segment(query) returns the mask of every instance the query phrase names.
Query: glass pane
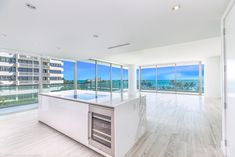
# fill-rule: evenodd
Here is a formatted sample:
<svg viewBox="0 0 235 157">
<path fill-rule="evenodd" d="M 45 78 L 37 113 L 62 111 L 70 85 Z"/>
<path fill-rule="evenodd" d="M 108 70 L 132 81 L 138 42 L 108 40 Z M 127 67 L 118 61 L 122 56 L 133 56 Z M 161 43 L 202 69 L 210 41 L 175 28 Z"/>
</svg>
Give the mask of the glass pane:
<svg viewBox="0 0 235 157">
<path fill-rule="evenodd" d="M 136 76 L 137 78 L 136 77 L 137 85 L 137 89 L 139 89 L 139 67 L 136 71 Z"/>
<path fill-rule="evenodd" d="M 204 64 L 202 64 L 202 93 L 204 93 Z"/>
<path fill-rule="evenodd" d="M 118 93 L 121 89 L 121 66 L 119 65 L 112 65 L 112 91 L 117 91 Z"/>
<path fill-rule="evenodd" d="M 157 87 L 159 91 L 174 91 L 175 89 L 175 67 L 174 65 L 171 65 L 167 66 L 162 66 L 157 68 L 157 75 L 158 73 L 157 80 Z"/>
<path fill-rule="evenodd" d="M 30 104 L 33 104 L 38 102 L 38 85 L 24 85 L 20 86 L 0 86 L 0 95 L 1 93 L 0 102 L 0 108 L 2 108 L 14 106 Z"/>
<path fill-rule="evenodd" d="M 78 89 L 83 90 L 93 90 L 94 92 L 95 88 L 95 61 L 79 61 L 77 64 L 77 73 L 78 85 Z"/>
<path fill-rule="evenodd" d="M 193 65 L 184 65 L 176 66 L 176 90 L 182 92 L 199 92 L 199 64 L 195 64 Z"/>
<path fill-rule="evenodd" d="M 39 64 L 40 58 L 26 55 L 15 54 L 11 53 L 0 52 L 0 108 L 10 107 L 13 106 L 30 104 L 37 103 L 38 101 L 38 93 L 39 73 Z M 16 62 L 16 58 L 18 58 L 18 62 Z"/>
<path fill-rule="evenodd" d="M 98 62 L 97 69 L 98 67 L 97 71 L 98 69 L 98 91 L 110 91 L 110 82 L 111 84 L 110 79 L 110 64 Z"/>
<path fill-rule="evenodd" d="M 128 87 L 128 68 L 127 67 L 123 67 L 123 89 L 126 89 L 123 91 L 127 91 Z"/>
<path fill-rule="evenodd" d="M 57 60 L 51 59 L 44 59 L 42 60 L 43 68 L 42 70 L 43 74 L 43 91 L 46 92 L 60 91 L 69 90 L 73 90 L 74 88 L 74 63 L 75 62 Z"/>
<path fill-rule="evenodd" d="M 154 67 L 145 67 L 141 69 L 141 89 L 144 90 L 156 90 L 156 68 Z"/>
</svg>

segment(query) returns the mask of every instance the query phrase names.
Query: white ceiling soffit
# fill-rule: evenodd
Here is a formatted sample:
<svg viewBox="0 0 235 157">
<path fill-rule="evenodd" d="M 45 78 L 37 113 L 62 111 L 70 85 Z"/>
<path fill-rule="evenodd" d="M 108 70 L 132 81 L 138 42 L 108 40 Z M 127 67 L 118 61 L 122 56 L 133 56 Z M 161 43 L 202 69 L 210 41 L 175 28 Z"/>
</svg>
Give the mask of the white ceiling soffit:
<svg viewBox="0 0 235 157">
<path fill-rule="evenodd" d="M 101 0 L 97 1 L 91 0 L 24 0 L 0 0 L 0 48 L 5 48 L 22 50 L 40 55 L 71 59 L 86 58 L 102 58 L 122 53 L 126 53 L 154 47 L 159 47 L 174 44 L 197 40 L 219 36 L 220 30 L 220 18 L 230 0 L 181 0 L 177 1 L 167 0 L 112 0 Z M 172 7 L 177 4 L 180 4 L 181 8 L 177 11 L 172 11 Z M 26 7 L 26 3 L 31 5 L 36 8 L 32 8 Z M 118 45 L 125 45 L 120 47 L 107 49 Z"/>
<path fill-rule="evenodd" d="M 155 64 L 172 63 L 176 62 L 195 61 L 204 60 L 205 58 L 213 56 L 219 56 L 221 52 L 221 41 L 219 37 L 215 37 L 217 38 L 213 38 L 196 41 L 185 43 L 173 45 L 162 47 L 147 49 L 139 51 L 124 54 L 120 54 L 111 56 L 106 56 L 105 59 L 108 60 L 115 62 L 120 62 L 124 64 L 131 64 L 146 65 Z"/>
</svg>

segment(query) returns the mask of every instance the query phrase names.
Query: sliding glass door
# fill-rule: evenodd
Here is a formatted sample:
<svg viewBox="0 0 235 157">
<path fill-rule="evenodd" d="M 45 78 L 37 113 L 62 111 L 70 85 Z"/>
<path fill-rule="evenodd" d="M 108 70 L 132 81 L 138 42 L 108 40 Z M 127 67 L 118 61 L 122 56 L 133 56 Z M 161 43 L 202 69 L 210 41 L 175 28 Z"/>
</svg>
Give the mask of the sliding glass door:
<svg viewBox="0 0 235 157">
<path fill-rule="evenodd" d="M 157 66 L 157 87 L 158 91 L 175 91 L 175 65 L 171 64 L 173 65 L 161 65 Z"/>
<path fill-rule="evenodd" d="M 81 90 L 90 90 L 94 91 L 95 89 L 96 68 L 95 61 L 90 61 L 91 60 L 87 61 L 78 61 L 77 64 L 77 79 L 78 89 Z"/>
<path fill-rule="evenodd" d="M 110 65 L 109 63 L 99 62 L 97 64 L 98 81 L 98 86 L 97 84 L 98 91 L 111 91 L 111 80 L 110 80 L 111 78 L 110 71 L 111 73 L 110 68 L 111 70 Z"/>
<path fill-rule="evenodd" d="M 141 90 L 156 90 L 157 85 L 156 82 L 156 66 L 149 66 L 147 67 L 141 67 Z"/>
<path fill-rule="evenodd" d="M 121 66 L 119 65 L 112 64 L 112 91 L 115 92 L 120 92 L 121 90 Z"/>
<path fill-rule="evenodd" d="M 139 68 L 141 69 L 140 74 L 140 82 L 141 90 L 143 91 L 150 90 L 148 91 L 169 92 L 181 92 L 194 93 L 198 93 L 200 94 L 204 92 L 204 65 L 199 62 L 192 62 L 188 63 L 176 63 L 164 65 L 142 66 Z"/>
<path fill-rule="evenodd" d="M 177 64 L 176 69 L 176 91 L 181 92 L 189 92 L 198 93 L 200 89 L 199 74 L 199 64 Z"/>
</svg>

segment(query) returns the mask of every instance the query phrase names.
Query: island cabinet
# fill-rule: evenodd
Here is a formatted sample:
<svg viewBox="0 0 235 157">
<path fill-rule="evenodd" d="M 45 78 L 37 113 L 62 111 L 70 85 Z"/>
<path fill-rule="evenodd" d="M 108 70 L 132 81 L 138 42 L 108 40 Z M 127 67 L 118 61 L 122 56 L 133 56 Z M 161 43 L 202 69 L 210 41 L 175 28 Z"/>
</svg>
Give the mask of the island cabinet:
<svg viewBox="0 0 235 157">
<path fill-rule="evenodd" d="M 146 96 L 139 96 L 120 100 L 98 101 L 94 102 L 88 101 L 87 102 L 75 99 L 68 99 L 61 96 L 50 95 L 46 94 L 40 94 L 39 99 L 39 121 L 40 121 L 55 129 L 81 143 L 86 146 L 107 157 L 124 157 L 126 153 L 130 150 L 145 132 L 146 126 Z"/>
<path fill-rule="evenodd" d="M 57 130 L 64 134 L 85 145 L 88 146 L 88 116 L 89 106 L 88 104 L 75 101 L 69 101 L 67 100 L 54 97 L 43 96 L 39 96 L 39 102 L 38 117 L 39 121 L 40 121 Z"/>
</svg>

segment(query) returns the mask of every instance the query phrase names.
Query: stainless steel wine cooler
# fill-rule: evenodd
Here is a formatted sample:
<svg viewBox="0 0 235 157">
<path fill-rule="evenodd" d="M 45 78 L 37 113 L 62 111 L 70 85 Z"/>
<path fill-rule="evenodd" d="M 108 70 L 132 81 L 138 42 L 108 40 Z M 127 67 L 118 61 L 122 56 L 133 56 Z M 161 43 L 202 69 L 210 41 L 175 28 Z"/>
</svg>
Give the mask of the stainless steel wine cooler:
<svg viewBox="0 0 235 157">
<path fill-rule="evenodd" d="M 114 113 L 112 109 L 101 107 L 93 105 L 90 105 L 89 116 L 89 144 L 112 156 L 113 156 L 114 148 L 114 128 L 113 117 Z"/>
</svg>

